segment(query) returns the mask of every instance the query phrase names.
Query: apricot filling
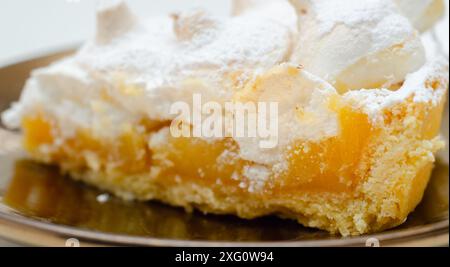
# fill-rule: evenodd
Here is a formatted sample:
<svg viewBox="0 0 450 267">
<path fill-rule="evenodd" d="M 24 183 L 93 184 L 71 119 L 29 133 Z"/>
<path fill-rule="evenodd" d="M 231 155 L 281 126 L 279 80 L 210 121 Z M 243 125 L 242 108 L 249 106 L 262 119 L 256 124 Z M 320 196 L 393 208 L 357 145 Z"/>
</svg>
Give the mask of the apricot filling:
<svg viewBox="0 0 450 267">
<path fill-rule="evenodd" d="M 24 142 L 24 148 L 33 154 L 42 155 L 52 163 L 70 163 L 71 168 L 81 169 L 88 168 L 99 170 L 111 169 L 126 174 L 132 174 L 145 172 L 149 171 L 151 164 L 151 153 L 147 145 L 147 140 L 145 135 L 141 134 L 138 128 L 128 127 L 124 132 L 117 140 L 100 140 L 94 137 L 86 130 L 78 130 L 75 136 L 68 138 L 63 138 L 55 122 L 50 118 L 39 115 L 23 118 Z"/>
<path fill-rule="evenodd" d="M 176 138 L 169 136 L 166 144 L 158 151 L 151 151 L 148 144 L 148 139 L 154 131 L 143 130 L 141 125 L 127 128 L 117 140 L 100 140 L 93 137 L 87 131 L 79 130 L 74 137 L 63 139 L 55 122 L 52 119 L 39 115 L 23 119 L 23 125 L 26 149 L 33 154 L 49 154 L 51 163 L 66 165 L 70 163 L 71 168 L 81 169 L 92 169 L 105 172 L 114 171 L 124 175 L 143 174 L 149 173 L 152 166 L 160 167 L 162 171 L 158 180 L 166 185 L 177 182 L 192 182 L 211 187 L 229 186 L 241 191 L 247 181 L 243 174 L 243 169 L 255 163 L 239 159 L 239 147 L 232 139 L 210 142 L 194 138 Z M 370 152 L 370 142 L 375 133 L 366 115 L 358 112 L 349 107 L 342 107 L 339 111 L 340 131 L 338 136 L 328 138 L 319 142 L 298 142 L 292 145 L 286 156 L 288 168 L 268 177 L 264 192 L 269 193 L 298 194 L 298 192 L 326 192 L 335 193 L 351 191 L 358 183 L 360 178 L 364 176 L 366 155 Z"/>
</svg>

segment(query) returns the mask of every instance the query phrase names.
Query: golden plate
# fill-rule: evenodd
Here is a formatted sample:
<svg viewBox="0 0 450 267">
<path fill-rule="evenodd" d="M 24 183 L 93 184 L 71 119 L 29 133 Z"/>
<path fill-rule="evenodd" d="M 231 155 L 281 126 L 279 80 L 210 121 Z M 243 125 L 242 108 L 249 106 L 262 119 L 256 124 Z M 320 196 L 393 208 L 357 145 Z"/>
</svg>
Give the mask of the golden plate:
<svg viewBox="0 0 450 267">
<path fill-rule="evenodd" d="M 61 176 L 56 168 L 41 165 L 28 160 L 20 148 L 19 134 L 2 130 L 0 125 L 0 236 L 19 244 L 54 246 L 74 245 L 91 246 L 115 245 L 170 246 L 354 246 L 377 245 L 377 241 L 382 246 L 443 246 L 449 244 L 449 222 L 448 211 L 449 189 L 448 149 L 440 154 L 432 179 L 422 202 L 402 226 L 376 235 L 350 238 L 342 238 L 317 230 L 305 228 L 292 221 L 279 219 L 271 217 L 248 221 L 229 216 L 215 216 L 196 213 L 188 214 L 183 210 L 156 203 L 125 202 Z M 63 52 L 17 64 L 0 69 L 0 111 L 5 109 L 18 98 L 22 87 L 32 69 L 46 65 L 70 52 Z M 449 122 L 447 105 L 443 128 L 443 134 L 448 142 Z"/>
</svg>

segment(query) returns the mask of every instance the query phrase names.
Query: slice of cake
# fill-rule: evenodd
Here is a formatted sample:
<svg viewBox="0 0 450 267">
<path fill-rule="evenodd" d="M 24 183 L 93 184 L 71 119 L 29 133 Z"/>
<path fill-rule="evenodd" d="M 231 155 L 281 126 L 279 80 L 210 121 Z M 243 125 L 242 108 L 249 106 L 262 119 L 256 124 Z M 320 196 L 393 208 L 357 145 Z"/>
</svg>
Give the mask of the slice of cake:
<svg viewBox="0 0 450 267">
<path fill-rule="evenodd" d="M 287 1 L 235 0 L 232 16 L 220 18 L 199 10 L 148 19 L 137 18 L 123 2 L 104 7 L 98 12 L 97 35 L 72 56 L 33 72 L 19 101 L 3 114 L 3 121 L 8 127 L 23 129 L 24 147 L 35 160 L 56 165 L 73 177 L 127 199 L 160 201 L 189 210 L 197 209 L 207 213 L 232 214 L 249 219 L 270 214 L 293 219 L 304 225 L 346 235 L 356 235 L 379 231 L 402 224 L 421 199 L 432 170 L 436 152 L 445 145 L 439 134 L 448 86 L 448 59 L 426 59 L 420 35 L 394 0 L 297 0 Z M 238 106 L 244 107 L 245 118 L 250 118 L 241 133 L 236 118 L 240 117 Z M 260 116 L 267 111 L 271 116 Z"/>
</svg>

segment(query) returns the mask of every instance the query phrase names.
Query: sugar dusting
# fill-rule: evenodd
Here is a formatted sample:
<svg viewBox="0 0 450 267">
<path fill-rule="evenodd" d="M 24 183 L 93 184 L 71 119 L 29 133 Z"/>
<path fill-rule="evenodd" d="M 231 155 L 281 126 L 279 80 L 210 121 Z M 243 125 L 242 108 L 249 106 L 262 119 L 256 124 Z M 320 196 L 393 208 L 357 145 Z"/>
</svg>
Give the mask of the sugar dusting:
<svg viewBox="0 0 450 267">
<path fill-rule="evenodd" d="M 431 106 L 435 106 L 439 104 L 438 102 L 447 91 L 449 81 L 448 70 L 448 60 L 440 56 L 434 60 L 429 62 L 416 72 L 409 74 L 400 89 L 394 91 L 386 89 L 363 89 L 349 92 L 344 95 L 344 99 L 348 101 L 355 107 L 364 111 L 374 123 L 380 122 L 383 117 L 383 110 L 403 102 L 408 98 L 417 103 L 427 103 Z"/>
<path fill-rule="evenodd" d="M 153 18 L 138 21 L 132 30 L 124 32 L 121 36 L 104 45 L 97 42 L 89 42 L 76 57 L 80 63 L 99 71 L 120 71 L 126 73 L 127 79 L 131 79 L 145 86 L 146 90 L 151 90 L 159 86 L 175 86 L 177 82 L 191 76 L 208 80 L 219 81 L 223 79 L 226 74 L 235 71 L 240 71 L 244 73 L 263 71 L 283 61 L 288 51 L 291 42 L 289 29 L 275 20 L 271 20 L 254 13 L 247 13 L 241 16 L 229 18 L 219 18 L 202 11 L 195 10 L 170 16 Z M 124 14 L 109 14 L 119 18 Z M 99 18 L 111 20 L 106 15 Z"/>
<path fill-rule="evenodd" d="M 255 165 L 251 166 L 245 166 L 243 172 L 244 177 L 248 179 L 248 185 L 245 186 L 248 188 L 249 193 L 259 192 L 263 189 L 267 181 L 271 174 L 270 170 L 267 167 L 259 165 Z"/>
<path fill-rule="evenodd" d="M 374 24 L 385 19 L 385 17 L 390 15 L 389 11 L 393 9 L 394 5 L 393 1 L 379 0 L 341 0 L 337 1 L 329 0 L 313 0 L 311 3 L 318 19 L 322 22 L 320 31 L 324 33 L 329 32 L 335 25 L 343 23 L 350 27 L 358 27 L 362 24 Z"/>
</svg>

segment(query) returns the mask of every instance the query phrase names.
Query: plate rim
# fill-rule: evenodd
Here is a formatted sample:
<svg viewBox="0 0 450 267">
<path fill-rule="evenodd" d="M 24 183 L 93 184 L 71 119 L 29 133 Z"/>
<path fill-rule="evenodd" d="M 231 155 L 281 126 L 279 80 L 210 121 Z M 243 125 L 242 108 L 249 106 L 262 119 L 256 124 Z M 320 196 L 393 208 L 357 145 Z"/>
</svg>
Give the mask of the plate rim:
<svg viewBox="0 0 450 267">
<path fill-rule="evenodd" d="M 145 237 L 101 232 L 69 226 L 60 225 L 30 217 L 26 217 L 17 213 L 6 213 L 0 210 L 0 221 L 9 222 L 14 227 L 19 227 L 32 228 L 43 234 L 49 234 L 64 240 L 71 238 L 75 238 L 86 241 L 92 245 L 109 245 L 144 246 L 183 247 L 279 247 L 306 247 L 327 246 L 331 247 L 340 246 L 364 246 L 369 239 L 376 239 L 382 244 L 398 246 L 399 245 L 407 245 L 411 239 L 417 243 L 416 238 L 426 234 L 428 238 L 439 238 L 445 237 L 448 244 L 449 232 L 449 219 L 419 226 L 414 226 L 406 229 L 396 230 L 390 230 L 376 234 L 353 237 L 336 238 L 320 240 L 306 240 L 302 241 L 298 240 L 272 241 L 220 241 L 172 239 L 151 237 Z M 447 245 L 443 243 L 433 245 Z"/>
</svg>

